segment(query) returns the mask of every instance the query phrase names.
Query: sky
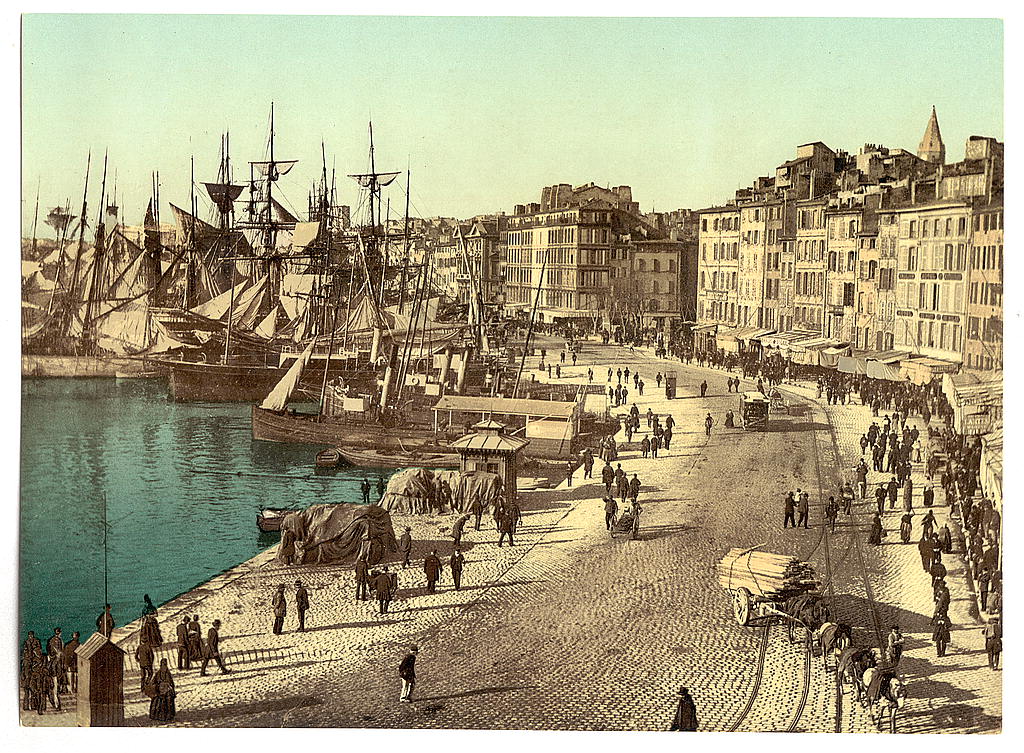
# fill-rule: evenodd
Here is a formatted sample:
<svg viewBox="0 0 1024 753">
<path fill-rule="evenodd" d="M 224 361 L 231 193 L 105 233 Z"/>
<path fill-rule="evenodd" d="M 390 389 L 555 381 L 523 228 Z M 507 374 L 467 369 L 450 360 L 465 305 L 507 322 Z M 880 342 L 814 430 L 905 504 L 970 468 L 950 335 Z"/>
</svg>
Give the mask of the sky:
<svg viewBox="0 0 1024 753">
<path fill-rule="evenodd" d="M 973 134 L 1003 138 L 1003 30 L 1000 20 L 784 19 L 449 18 L 281 16 L 31 15 L 23 17 L 22 98 L 22 234 L 30 235 L 38 185 L 42 211 L 69 200 L 76 214 L 81 204 L 87 153 L 91 148 L 90 217 L 98 207 L 103 151 L 109 152 L 108 189 L 115 184 L 126 223 L 140 224 L 150 193 L 150 172 L 160 171 L 163 220 L 170 221 L 168 202 L 189 206 L 190 158 L 194 157 L 196 181 L 215 181 L 221 132 L 229 131 L 236 180 L 247 178 L 246 161 L 265 159 L 271 101 L 275 109 L 275 156 L 301 162 L 280 184 L 292 207 L 304 212 L 310 184 L 321 172 L 321 140 L 331 169 L 336 167 L 341 203 L 357 204 L 357 186 L 343 175 L 368 169 L 368 122 L 372 120 L 378 170 L 411 170 L 413 215 L 469 217 L 539 200 L 541 187 L 555 183 L 629 185 L 645 212 L 723 203 L 735 191 L 794 155 L 796 145 L 818 140 L 853 153 L 866 142 L 916 150 L 934 104 L 950 162 L 962 158 L 965 139 Z M 398 185 L 390 190 L 393 216 L 404 212 L 404 189 Z"/>
</svg>

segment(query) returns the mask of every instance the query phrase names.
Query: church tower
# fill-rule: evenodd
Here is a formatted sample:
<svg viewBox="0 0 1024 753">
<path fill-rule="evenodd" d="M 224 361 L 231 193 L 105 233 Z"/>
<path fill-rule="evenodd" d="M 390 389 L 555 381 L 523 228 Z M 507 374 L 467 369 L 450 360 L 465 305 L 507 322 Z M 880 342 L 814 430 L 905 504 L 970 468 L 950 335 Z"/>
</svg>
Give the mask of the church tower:
<svg viewBox="0 0 1024 753">
<path fill-rule="evenodd" d="M 945 149 L 940 132 L 935 109 L 933 105 L 931 116 L 919 147 L 917 156 L 923 160 L 940 165 L 945 164 Z"/>
</svg>

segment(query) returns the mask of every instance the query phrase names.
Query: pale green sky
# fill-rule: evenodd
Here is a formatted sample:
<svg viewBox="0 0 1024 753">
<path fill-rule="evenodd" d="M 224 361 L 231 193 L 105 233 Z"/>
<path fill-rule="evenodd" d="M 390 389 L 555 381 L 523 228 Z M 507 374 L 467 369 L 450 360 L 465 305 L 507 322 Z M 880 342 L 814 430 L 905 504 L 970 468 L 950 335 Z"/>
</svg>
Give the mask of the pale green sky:
<svg viewBox="0 0 1024 753">
<path fill-rule="evenodd" d="M 853 152 L 867 141 L 916 150 L 934 103 L 950 161 L 961 159 L 965 139 L 972 133 L 1003 138 L 1002 23 L 996 20 L 718 19 L 558 19 L 234 16 L 126 16 L 28 15 L 23 26 L 23 219 L 30 228 L 38 179 L 44 206 L 80 202 L 87 149 L 94 150 L 89 215 L 95 215 L 103 150 L 108 148 L 127 222 L 138 223 L 145 211 L 151 170 L 161 171 L 164 219 L 170 219 L 167 201 L 188 207 L 188 157 L 195 155 L 197 180 L 215 179 L 220 132 L 229 128 L 235 164 L 263 157 L 271 99 L 277 104 L 277 156 L 302 160 L 282 183 L 293 205 L 304 210 L 309 183 L 320 170 L 320 139 L 341 174 L 366 170 L 367 121 L 373 117 L 378 168 L 400 170 L 411 164 L 415 214 L 466 216 L 538 200 L 541 187 L 556 182 L 629 185 L 645 210 L 704 206 L 728 199 L 735 189 L 793 156 L 796 144 L 817 140 Z M 343 202 L 355 203 L 354 186 L 339 178 Z M 404 199 L 396 188 L 391 199 L 397 214 Z"/>
</svg>

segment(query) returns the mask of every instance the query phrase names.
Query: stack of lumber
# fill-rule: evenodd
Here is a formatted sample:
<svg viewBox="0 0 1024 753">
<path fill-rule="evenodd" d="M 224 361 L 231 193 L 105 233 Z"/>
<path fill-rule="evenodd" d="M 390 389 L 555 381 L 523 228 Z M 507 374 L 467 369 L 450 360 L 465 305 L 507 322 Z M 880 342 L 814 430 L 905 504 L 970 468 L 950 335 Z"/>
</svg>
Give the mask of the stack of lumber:
<svg viewBox="0 0 1024 753">
<path fill-rule="evenodd" d="M 793 557 L 765 552 L 740 549 L 736 548 L 729 551 L 717 566 L 720 585 L 727 590 L 748 589 L 751 594 L 775 601 L 779 601 L 817 588 L 821 585 L 816 577 L 812 565 Z"/>
</svg>

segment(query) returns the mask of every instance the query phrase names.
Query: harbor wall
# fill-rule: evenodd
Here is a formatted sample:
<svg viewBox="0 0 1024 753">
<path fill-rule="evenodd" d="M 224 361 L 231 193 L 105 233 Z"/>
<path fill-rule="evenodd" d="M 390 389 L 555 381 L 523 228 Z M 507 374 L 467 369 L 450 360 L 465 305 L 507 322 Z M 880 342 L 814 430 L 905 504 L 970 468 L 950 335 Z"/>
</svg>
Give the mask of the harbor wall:
<svg viewBox="0 0 1024 753">
<path fill-rule="evenodd" d="M 52 356 L 22 355 L 22 377 L 33 377 L 94 378 L 96 377 L 140 376 L 147 371 L 145 361 L 125 358 L 89 356 Z"/>
</svg>

